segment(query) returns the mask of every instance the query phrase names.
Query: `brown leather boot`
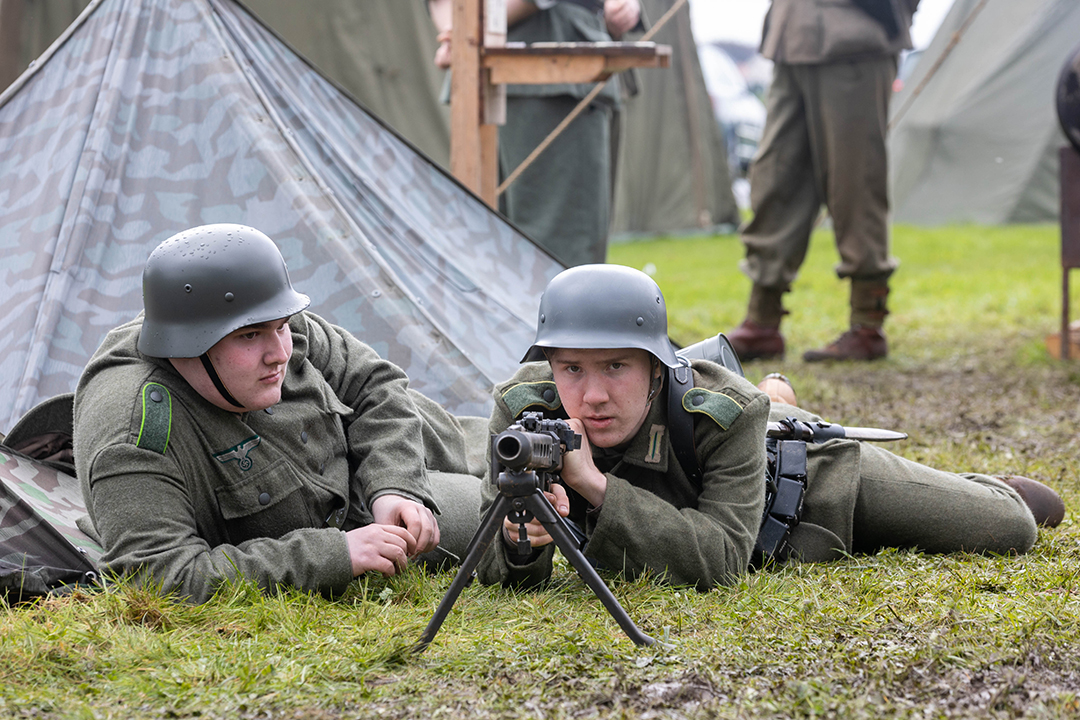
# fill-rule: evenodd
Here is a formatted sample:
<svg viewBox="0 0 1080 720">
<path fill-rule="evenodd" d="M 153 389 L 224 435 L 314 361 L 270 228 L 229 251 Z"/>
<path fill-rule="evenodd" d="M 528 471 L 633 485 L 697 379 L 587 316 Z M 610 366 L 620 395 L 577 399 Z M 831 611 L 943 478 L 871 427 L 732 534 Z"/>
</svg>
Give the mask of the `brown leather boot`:
<svg viewBox="0 0 1080 720">
<path fill-rule="evenodd" d="M 887 341 L 881 328 L 857 325 L 840 335 L 838 339 L 821 349 L 804 352 L 803 359 L 807 362 L 837 361 L 848 360 L 868 361 L 887 357 Z"/>
<path fill-rule="evenodd" d="M 786 312 L 781 304 L 784 291 L 773 288 L 766 288 L 755 283 L 752 287 L 748 305 L 747 315 L 741 325 L 725 335 L 741 361 L 759 359 L 779 359 L 783 357 L 785 350 L 784 338 L 779 331 L 781 321 Z"/>
<path fill-rule="evenodd" d="M 1056 491 L 1042 483 L 1022 476 L 995 476 L 1017 492 L 1032 512 L 1037 525 L 1045 527 L 1056 527 L 1064 518 L 1065 508 L 1063 500 Z"/>
<path fill-rule="evenodd" d="M 749 319 L 745 319 L 738 327 L 725 335 L 741 361 L 747 361 L 757 359 L 778 359 L 783 357 L 785 350 L 785 341 L 778 327 L 771 327 L 760 325 Z"/>
</svg>

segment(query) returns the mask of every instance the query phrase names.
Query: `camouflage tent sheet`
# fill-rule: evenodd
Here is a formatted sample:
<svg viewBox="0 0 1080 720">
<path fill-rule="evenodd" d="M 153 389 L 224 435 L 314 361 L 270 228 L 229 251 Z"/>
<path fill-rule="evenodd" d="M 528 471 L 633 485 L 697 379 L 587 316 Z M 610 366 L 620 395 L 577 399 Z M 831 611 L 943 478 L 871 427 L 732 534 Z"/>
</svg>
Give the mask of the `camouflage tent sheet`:
<svg viewBox="0 0 1080 720">
<path fill-rule="evenodd" d="M 178 230 L 210 222 L 242 222 L 268 233 L 282 248 L 296 287 L 312 297 L 312 310 L 348 329 L 407 371 L 414 387 L 458 414 L 487 415 L 490 385 L 509 376 L 531 340 L 540 292 L 561 266 L 291 50 L 279 37 L 232 0 L 94 0 L 59 40 L 2 94 L 0 103 L 0 433 L 39 401 L 74 389 L 80 371 L 107 331 L 141 310 L 141 267 L 152 248 Z"/>
<path fill-rule="evenodd" d="M 95 566 L 103 550 L 76 527 L 76 519 L 86 513 L 78 481 L 71 476 L 0 446 L 0 591 L 24 597 L 43 593 L 65 583 L 73 584 L 90 580 L 94 577 Z"/>
</svg>

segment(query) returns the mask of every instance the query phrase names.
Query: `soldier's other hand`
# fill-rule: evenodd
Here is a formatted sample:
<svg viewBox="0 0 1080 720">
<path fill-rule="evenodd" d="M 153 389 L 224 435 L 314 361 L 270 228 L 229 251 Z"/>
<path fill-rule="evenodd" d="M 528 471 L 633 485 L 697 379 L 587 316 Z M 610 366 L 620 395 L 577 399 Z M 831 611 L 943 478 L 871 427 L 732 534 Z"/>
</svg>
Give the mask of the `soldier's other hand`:
<svg viewBox="0 0 1080 720">
<path fill-rule="evenodd" d="M 541 523 L 535 518 L 525 525 L 530 544 L 534 549 L 552 543 L 553 539 Z M 565 488 L 558 484 L 552 484 L 550 492 L 544 492 L 545 496 L 560 516 L 565 518 L 569 513 L 569 502 Z M 508 518 L 504 518 L 503 529 L 503 535 L 505 540 L 510 546 L 514 546 L 518 538 L 518 524 L 511 522 Z"/>
<path fill-rule="evenodd" d="M 435 66 L 441 69 L 448 69 L 451 65 L 451 31 L 447 30 L 439 33 L 437 39 L 440 44 L 434 57 L 434 62 Z"/>
<path fill-rule="evenodd" d="M 432 512 L 425 506 L 402 496 L 387 494 L 378 497 L 370 506 L 376 523 L 404 528 L 412 538 L 406 553 L 411 556 L 433 550 L 438 544 L 440 537 L 438 525 Z"/>
<path fill-rule="evenodd" d="M 369 571 L 379 572 L 385 576 L 392 576 L 405 567 L 408 561 L 407 547 L 413 540 L 409 532 L 401 527 L 373 523 L 347 532 L 346 536 L 352 571 L 354 577 Z"/>
<path fill-rule="evenodd" d="M 581 448 L 563 454 L 563 468 L 561 474 L 562 481 L 575 490 L 594 507 L 601 507 L 606 494 L 607 477 L 596 468 L 592 458 L 591 448 L 585 428 L 580 419 L 572 418 L 567 421 L 574 431 L 581 435 Z"/>
<path fill-rule="evenodd" d="M 604 16 L 608 31 L 612 37 L 617 39 L 635 27 L 640 20 L 640 7 L 639 0 L 604 0 Z"/>
</svg>

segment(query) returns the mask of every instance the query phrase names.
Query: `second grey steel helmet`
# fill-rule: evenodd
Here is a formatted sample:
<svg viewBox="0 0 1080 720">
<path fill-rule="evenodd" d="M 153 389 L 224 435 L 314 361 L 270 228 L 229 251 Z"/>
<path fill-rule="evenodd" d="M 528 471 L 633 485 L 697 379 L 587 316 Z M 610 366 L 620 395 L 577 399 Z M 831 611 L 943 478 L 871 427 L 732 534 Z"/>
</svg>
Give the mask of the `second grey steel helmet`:
<svg viewBox="0 0 1080 720">
<path fill-rule="evenodd" d="M 676 368 L 680 365 L 667 334 L 667 316 L 665 300 L 657 284 L 645 273 L 628 267 L 604 264 L 581 265 L 561 272 L 550 281 L 541 297 L 536 336 L 533 344 L 521 362 L 544 360 L 544 348 L 608 349 L 613 348 L 637 348 L 646 350 L 667 366 Z"/>
<path fill-rule="evenodd" d="M 272 240 L 257 229 L 237 224 L 211 224 L 188 229 L 165 240 L 149 255 L 143 275 L 144 320 L 138 343 L 140 352 L 153 357 L 198 357 L 234 330 L 250 325 L 274 320 L 295 314 L 310 305 L 309 297 L 293 289 L 283 257 Z"/>
</svg>

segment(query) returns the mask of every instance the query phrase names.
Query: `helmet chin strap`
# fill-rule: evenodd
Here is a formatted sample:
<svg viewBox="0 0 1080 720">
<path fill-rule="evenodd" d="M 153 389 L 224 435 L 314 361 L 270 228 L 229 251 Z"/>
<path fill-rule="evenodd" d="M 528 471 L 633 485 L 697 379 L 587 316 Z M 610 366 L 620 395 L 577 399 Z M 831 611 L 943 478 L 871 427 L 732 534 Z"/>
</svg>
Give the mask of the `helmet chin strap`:
<svg viewBox="0 0 1080 720">
<path fill-rule="evenodd" d="M 656 396 L 662 388 L 663 378 L 663 373 L 654 375 L 650 391 L 647 398 L 647 403 L 650 403 Z M 654 355 L 651 364 L 651 372 L 656 374 L 660 362 Z"/>
<path fill-rule="evenodd" d="M 204 353 L 199 357 L 206 372 L 216 389 L 227 402 L 236 407 L 243 409 L 244 407 L 232 396 L 223 383 L 207 353 Z"/>
</svg>

